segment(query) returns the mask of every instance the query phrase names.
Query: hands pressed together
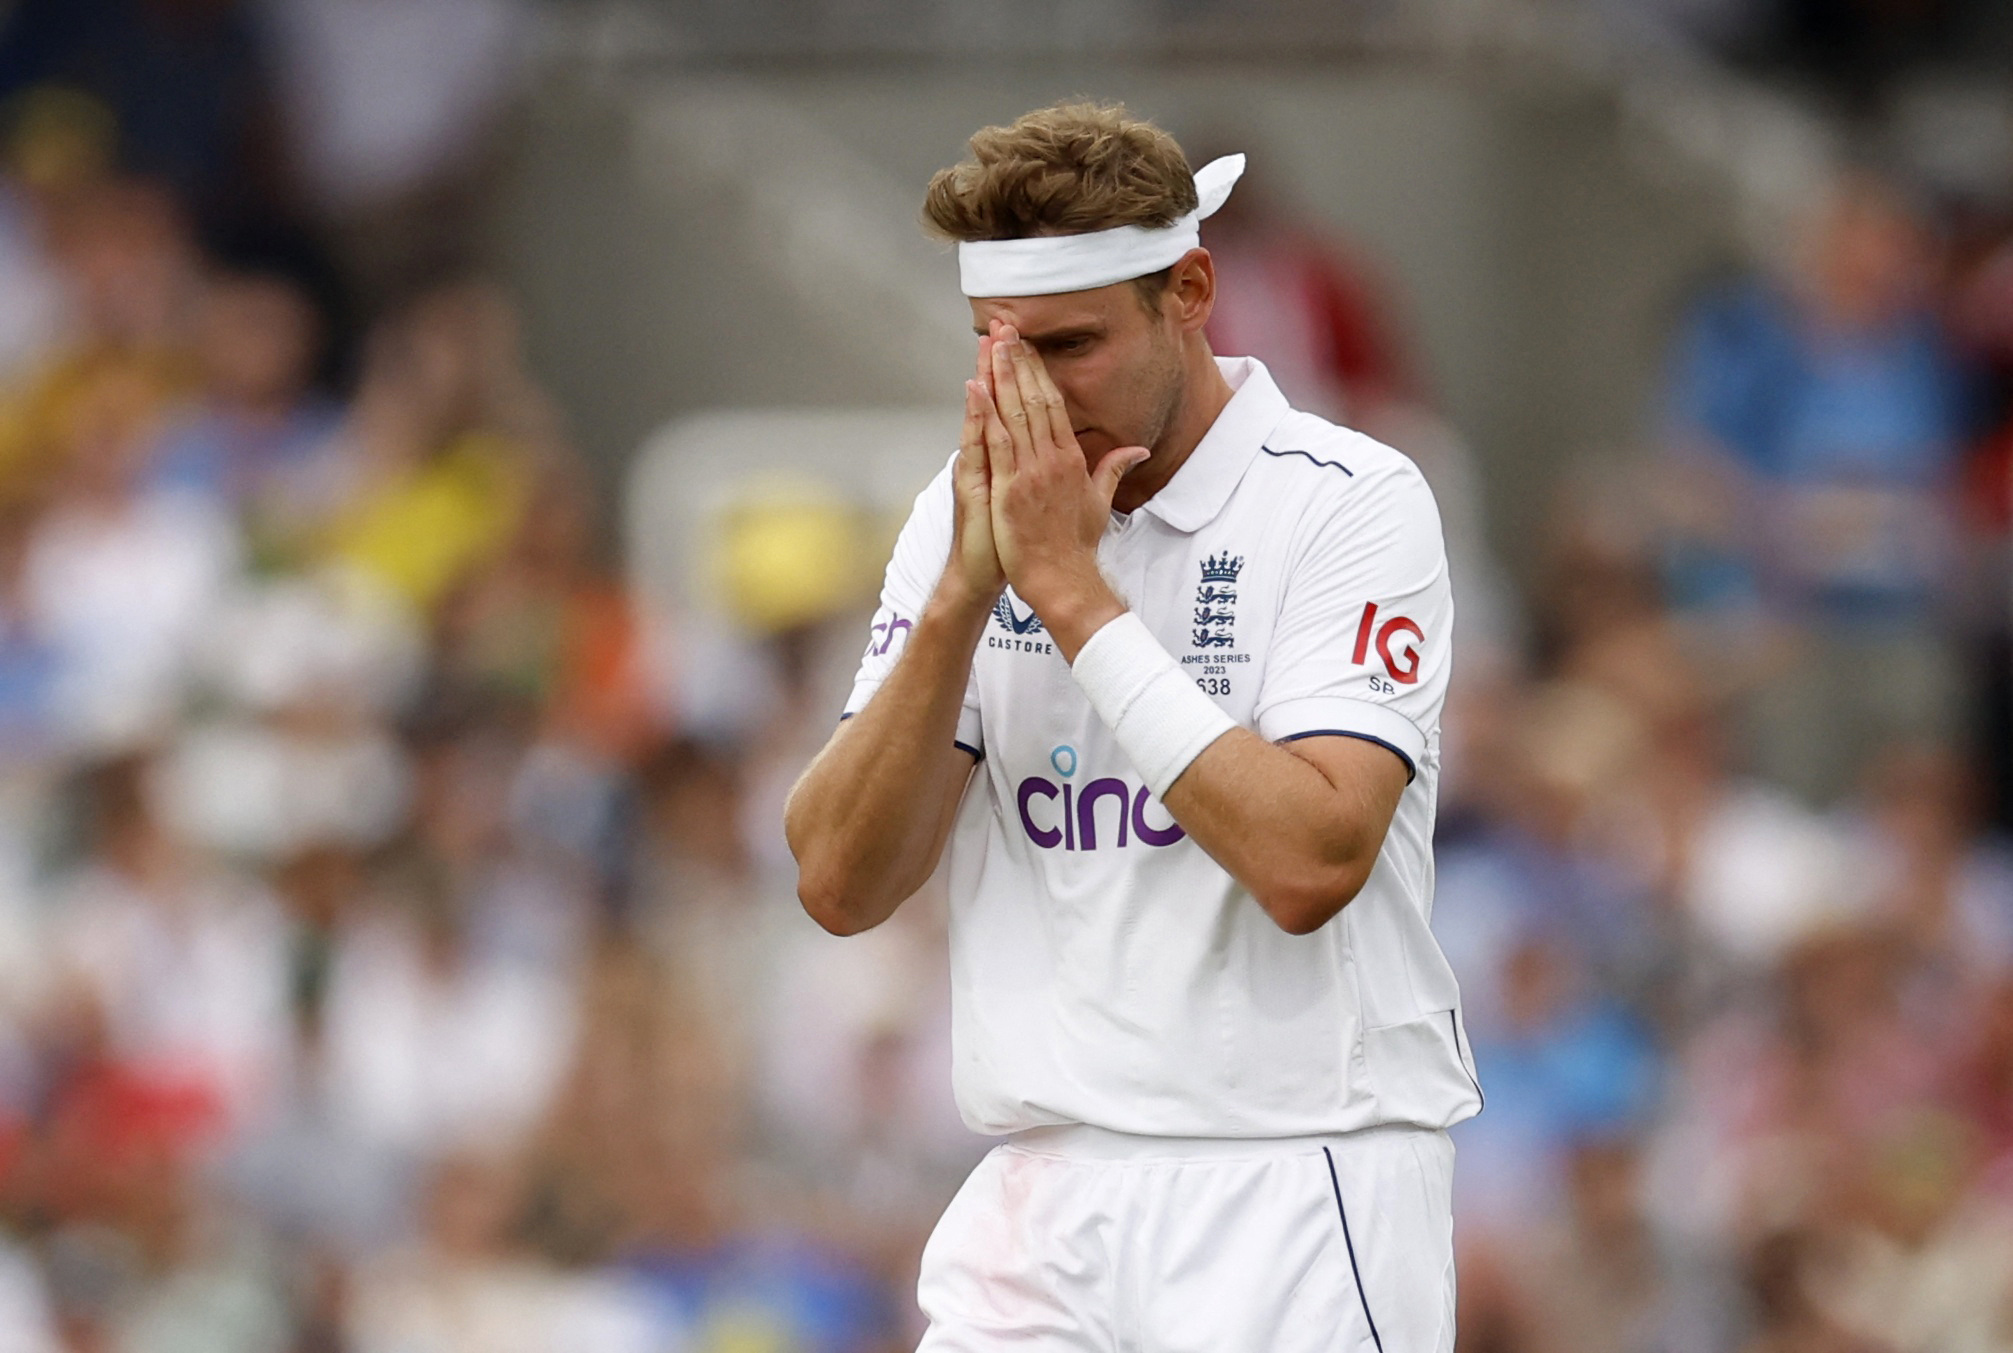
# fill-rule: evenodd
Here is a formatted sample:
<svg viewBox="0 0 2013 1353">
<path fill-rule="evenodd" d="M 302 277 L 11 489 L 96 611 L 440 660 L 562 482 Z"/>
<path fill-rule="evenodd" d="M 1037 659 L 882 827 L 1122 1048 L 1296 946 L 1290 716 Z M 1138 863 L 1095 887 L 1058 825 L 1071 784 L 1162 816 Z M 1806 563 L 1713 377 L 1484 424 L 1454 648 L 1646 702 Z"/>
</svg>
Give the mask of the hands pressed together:
<svg viewBox="0 0 2013 1353">
<path fill-rule="evenodd" d="M 1011 325 L 994 321 L 991 332 L 980 340 L 976 379 L 966 382 L 965 416 L 954 478 L 957 518 L 952 568 L 970 598 L 992 604 L 1006 583 L 1038 614 L 1068 660 L 1104 624 L 1126 608 L 1098 570 L 1097 551 L 1120 479 L 1151 453 L 1145 447 L 1120 447 L 1104 454 L 1094 470 L 1087 466 L 1063 401 L 1040 358 Z"/>
</svg>

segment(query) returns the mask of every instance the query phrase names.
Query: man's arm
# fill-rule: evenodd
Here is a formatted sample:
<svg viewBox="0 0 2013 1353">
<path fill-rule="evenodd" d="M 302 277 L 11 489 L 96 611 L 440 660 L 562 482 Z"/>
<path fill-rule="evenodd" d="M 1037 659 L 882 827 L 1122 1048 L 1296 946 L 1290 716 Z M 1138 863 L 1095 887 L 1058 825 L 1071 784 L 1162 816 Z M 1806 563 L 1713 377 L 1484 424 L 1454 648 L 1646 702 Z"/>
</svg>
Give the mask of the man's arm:
<svg viewBox="0 0 2013 1353">
<path fill-rule="evenodd" d="M 879 924 L 926 882 L 941 856 L 976 757 L 954 742 L 975 649 L 1004 582 L 991 532 L 981 408 L 984 391 L 974 383 L 967 385 L 965 426 L 952 476 L 955 509 L 953 541 L 942 576 L 924 605 L 888 678 L 863 709 L 844 722 L 794 787 L 784 810 L 785 836 L 799 866 L 799 897 L 812 919 L 834 934 L 854 934 Z M 982 344 L 981 362 L 988 360 L 990 340 Z"/>
<path fill-rule="evenodd" d="M 1314 736 L 1274 745 L 1247 729 L 1234 726 L 1207 744 L 1159 795 L 1174 820 L 1249 892 L 1275 923 L 1290 934 L 1310 934 L 1338 914 L 1360 891 L 1374 865 L 1410 775 L 1408 765 L 1389 748 L 1358 737 Z M 1125 615 L 1126 608 L 1101 577 L 1080 584 L 1083 597 L 1102 598 L 1082 607 L 1059 607 L 1058 622 L 1047 626 L 1059 650 L 1073 666 L 1084 645 L 1109 622 Z"/>
<path fill-rule="evenodd" d="M 1252 894 L 1276 923 L 1294 935 L 1314 931 L 1354 898 L 1371 872 L 1408 779 L 1408 766 L 1389 749 L 1359 738 L 1323 735 L 1277 746 L 1242 728 L 1229 728 L 1200 751 L 1160 792 L 1164 804 L 1183 829 Z M 995 535 L 1016 593 L 1034 607 L 1073 670 L 1085 644 L 1128 609 L 1097 568 L 1096 547 L 1125 451 L 1114 451 L 1091 473 L 1069 429 L 1067 415 L 1037 356 L 1008 329 L 994 349 L 994 400 L 983 410 L 994 497 Z"/>
<path fill-rule="evenodd" d="M 810 916 L 833 934 L 848 935 L 877 926 L 928 880 L 940 857 L 976 757 L 954 742 L 972 657 L 992 604 L 969 597 L 947 576 L 918 620 L 889 679 L 859 713 L 846 720 L 793 788 L 785 809 L 785 835 L 799 866 L 799 897 Z"/>
<path fill-rule="evenodd" d="M 1374 865 L 1408 779 L 1405 764 L 1388 749 L 1363 739 L 1341 736 L 1312 737 L 1277 746 L 1240 727 L 1213 741 L 1175 781 L 1162 799 L 1170 814 L 1223 868 L 1244 885 L 1275 923 L 1290 934 L 1308 934 L 1327 922 L 1358 894 Z"/>
</svg>

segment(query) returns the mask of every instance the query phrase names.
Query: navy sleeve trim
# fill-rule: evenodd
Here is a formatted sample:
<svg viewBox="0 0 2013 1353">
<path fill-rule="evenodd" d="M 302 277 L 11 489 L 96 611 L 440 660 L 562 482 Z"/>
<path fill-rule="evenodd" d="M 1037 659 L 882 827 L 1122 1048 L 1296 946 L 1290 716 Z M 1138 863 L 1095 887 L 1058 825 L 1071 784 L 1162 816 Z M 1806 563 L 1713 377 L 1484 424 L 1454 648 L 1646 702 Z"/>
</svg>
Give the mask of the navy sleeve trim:
<svg viewBox="0 0 2013 1353">
<path fill-rule="evenodd" d="M 1345 465 L 1336 461 L 1327 461 L 1319 459 L 1307 451 L 1298 449 L 1276 450 L 1261 446 L 1263 453 L 1276 458 L 1285 458 L 1291 456 L 1303 457 L 1318 467 L 1338 469 L 1347 476 L 1353 477 L 1353 472 Z"/>
<path fill-rule="evenodd" d="M 982 762 L 985 758 L 985 754 L 981 749 L 973 747 L 961 741 L 953 739 L 953 746 L 966 752 L 972 756 L 974 760 Z M 839 719 L 840 724 L 853 717 L 852 713 L 842 713 Z"/>
<path fill-rule="evenodd" d="M 1408 784 L 1416 778 L 1417 768 L 1412 758 L 1404 751 L 1387 740 L 1361 732 L 1339 729 L 1316 729 L 1288 735 L 1276 740 L 1281 743 L 1323 736 L 1336 736 L 1352 738 L 1373 743 L 1390 751 L 1402 761 L 1407 770 Z"/>
</svg>

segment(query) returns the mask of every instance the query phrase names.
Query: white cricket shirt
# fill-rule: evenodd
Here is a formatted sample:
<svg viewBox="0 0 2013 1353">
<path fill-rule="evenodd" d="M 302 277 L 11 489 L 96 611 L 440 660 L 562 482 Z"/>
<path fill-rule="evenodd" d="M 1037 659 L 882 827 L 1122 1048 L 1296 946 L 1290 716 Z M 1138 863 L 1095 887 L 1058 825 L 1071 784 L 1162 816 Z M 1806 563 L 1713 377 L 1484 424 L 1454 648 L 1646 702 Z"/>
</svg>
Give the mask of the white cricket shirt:
<svg viewBox="0 0 2013 1353">
<path fill-rule="evenodd" d="M 1438 514 L 1423 476 L 1404 455 L 1290 406 L 1257 360 L 1218 359 L 1236 394 L 1172 481 L 1138 511 L 1114 518 L 1098 550 L 1105 575 L 1166 648 L 1240 724 L 1273 741 L 1338 734 L 1374 740 L 1413 772 L 1367 884 L 1336 919 L 1306 937 L 1282 932 L 1246 890 L 1180 830 L 1127 761 L 1029 606 L 1005 592 L 976 652 L 956 741 L 982 758 L 961 805 L 949 849 L 954 1086 L 966 1122 L 988 1134 L 1073 1122 L 1138 1134 L 1203 1137 L 1296 1137 L 1400 1122 L 1441 1128 L 1473 1115 L 1481 1102 L 1462 1032 L 1457 983 L 1429 928 L 1434 872 L 1431 848 L 1453 609 Z M 919 497 L 896 546 L 848 714 L 861 710 L 888 675 L 947 562 L 954 529 L 949 467 Z"/>
</svg>

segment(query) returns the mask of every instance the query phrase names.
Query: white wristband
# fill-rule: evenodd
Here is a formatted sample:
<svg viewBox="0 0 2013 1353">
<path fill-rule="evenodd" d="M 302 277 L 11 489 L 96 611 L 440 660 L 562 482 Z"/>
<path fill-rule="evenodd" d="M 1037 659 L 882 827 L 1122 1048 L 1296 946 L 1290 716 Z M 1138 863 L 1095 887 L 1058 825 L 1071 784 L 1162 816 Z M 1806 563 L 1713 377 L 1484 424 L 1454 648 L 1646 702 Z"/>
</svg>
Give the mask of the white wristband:
<svg viewBox="0 0 2013 1353">
<path fill-rule="evenodd" d="M 1105 624 L 1083 645 L 1071 667 L 1072 675 L 1156 797 L 1161 796 L 1207 746 L 1238 724 L 1194 684 L 1138 616 L 1128 611 Z"/>
</svg>

